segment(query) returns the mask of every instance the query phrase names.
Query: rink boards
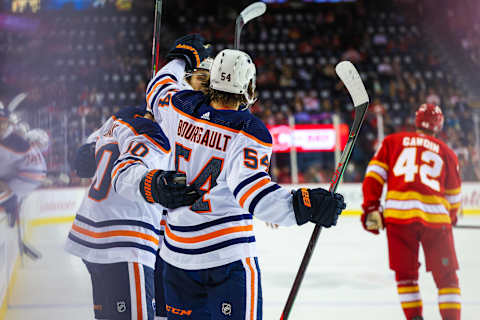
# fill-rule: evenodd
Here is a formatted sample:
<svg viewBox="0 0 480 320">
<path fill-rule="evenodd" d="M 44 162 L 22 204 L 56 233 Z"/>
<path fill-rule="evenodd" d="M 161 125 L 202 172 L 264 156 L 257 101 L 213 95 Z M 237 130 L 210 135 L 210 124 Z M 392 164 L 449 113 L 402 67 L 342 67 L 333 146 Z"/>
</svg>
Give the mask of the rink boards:
<svg viewBox="0 0 480 320">
<path fill-rule="evenodd" d="M 29 196 L 23 203 L 21 212 L 22 222 L 25 228 L 25 233 L 27 237 L 33 227 L 44 225 L 62 223 L 68 223 L 73 221 L 74 214 L 81 204 L 86 188 L 64 188 L 62 189 L 44 189 L 36 191 Z M 8 228 L 5 216 L 0 215 L 0 299 L 1 303 L 0 310 L 0 320 L 5 313 L 7 304 L 6 298 L 9 286 L 11 286 L 15 277 L 15 267 L 18 262 L 17 230 Z M 462 185 L 463 215 L 480 215 L 480 183 L 465 183 Z M 345 197 L 347 204 L 347 210 L 345 210 L 344 215 L 359 215 L 361 211 L 362 193 L 361 188 L 361 184 L 351 183 L 344 183 L 339 186 L 339 190 Z M 321 186 L 327 189 L 328 185 L 309 185 L 309 187 L 316 187 Z M 288 185 L 286 187 L 293 190 L 296 186 Z"/>
</svg>

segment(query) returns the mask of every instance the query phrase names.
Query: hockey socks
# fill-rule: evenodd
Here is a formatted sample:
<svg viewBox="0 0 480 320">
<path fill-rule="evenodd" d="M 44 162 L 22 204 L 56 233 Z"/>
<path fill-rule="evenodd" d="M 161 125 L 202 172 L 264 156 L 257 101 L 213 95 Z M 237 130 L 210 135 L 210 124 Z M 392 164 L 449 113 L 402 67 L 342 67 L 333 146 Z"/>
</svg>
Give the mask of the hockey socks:
<svg viewBox="0 0 480 320">
<path fill-rule="evenodd" d="M 439 305 L 439 309 L 443 320 L 459 320 L 461 311 L 460 294 L 460 288 L 442 288 L 438 290 L 439 299 L 438 297 Z"/>
<path fill-rule="evenodd" d="M 411 320 L 421 318 L 422 314 L 422 300 L 420 294 L 419 287 L 417 281 L 398 281 L 397 284 L 397 289 L 399 296 L 402 308 L 407 320 Z"/>
<path fill-rule="evenodd" d="M 458 282 L 458 278 L 455 270 L 451 270 L 441 273 L 433 272 L 433 276 L 437 286 L 438 290 L 438 296 L 439 310 L 443 320 L 460 320 L 461 308 L 461 303 L 460 290 Z"/>
</svg>

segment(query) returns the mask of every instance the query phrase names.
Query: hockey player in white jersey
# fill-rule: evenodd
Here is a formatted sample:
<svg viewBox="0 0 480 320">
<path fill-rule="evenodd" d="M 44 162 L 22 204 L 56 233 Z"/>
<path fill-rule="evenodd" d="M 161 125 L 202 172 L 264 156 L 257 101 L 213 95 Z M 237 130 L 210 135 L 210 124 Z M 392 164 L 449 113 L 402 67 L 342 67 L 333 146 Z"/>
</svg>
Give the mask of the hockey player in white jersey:
<svg viewBox="0 0 480 320">
<path fill-rule="evenodd" d="M 8 216 L 9 225 L 13 227 L 18 219 L 20 201 L 30 193 L 41 185 L 46 176 L 46 163 L 41 151 L 33 140 L 31 145 L 27 140 L 15 133 L 13 124 L 9 120 L 8 110 L 2 108 L 0 111 L 0 161 L 2 164 L 0 167 L 0 206 Z M 45 140 L 48 146 L 48 135 Z"/>
<path fill-rule="evenodd" d="M 67 240 L 66 250 L 83 259 L 91 276 L 93 291 L 94 310 L 96 319 L 123 319 L 150 320 L 154 318 L 154 267 L 158 248 L 163 236 L 162 218 L 164 211 L 163 206 L 146 202 L 139 191 L 139 181 L 145 181 L 150 167 L 167 169 L 172 166 L 170 162 L 170 145 L 160 128 L 155 122 L 145 117 L 145 110 L 140 108 L 127 108 L 114 115 L 100 128 L 96 143 L 96 161 L 97 165 L 92 183 L 76 216 Z M 157 171 L 162 180 L 157 185 L 160 195 L 154 199 L 164 206 L 172 208 L 193 203 L 199 195 L 190 193 L 181 176 L 172 171 Z M 134 173 L 134 177 L 124 177 L 127 170 Z M 135 185 L 132 189 L 132 180 Z"/>
<path fill-rule="evenodd" d="M 262 300 L 259 269 L 252 222 L 253 216 L 269 222 L 285 226 L 300 225 L 309 221 L 327 227 L 335 225 L 339 215 L 345 206 L 342 196 L 322 189 L 302 189 L 292 192 L 271 181 L 268 171 L 272 148 L 272 139 L 265 125 L 248 111 L 247 107 L 255 102 L 255 65 L 246 53 L 236 50 L 224 50 L 215 57 L 210 72 L 210 87 L 208 96 L 199 91 L 183 90 L 180 82 L 187 70 L 195 69 L 206 56 L 203 37 L 197 35 L 188 35 L 177 40 L 167 56 L 170 62 L 159 71 L 146 88 L 147 104 L 169 139 L 174 151 L 175 168 L 180 172 L 186 172 L 187 183 L 192 184 L 203 194 L 192 206 L 179 208 L 168 212 L 161 255 L 164 261 L 164 277 L 168 319 L 262 319 Z"/>
</svg>

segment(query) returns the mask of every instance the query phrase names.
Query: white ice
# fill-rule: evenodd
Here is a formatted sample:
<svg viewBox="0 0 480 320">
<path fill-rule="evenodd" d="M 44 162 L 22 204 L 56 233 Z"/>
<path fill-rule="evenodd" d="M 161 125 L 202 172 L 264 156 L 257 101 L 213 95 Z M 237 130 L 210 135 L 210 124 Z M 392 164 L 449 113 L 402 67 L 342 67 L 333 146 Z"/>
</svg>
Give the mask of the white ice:
<svg viewBox="0 0 480 320">
<path fill-rule="evenodd" d="M 340 219 L 338 227 L 323 230 L 293 309 L 290 319 L 336 319 L 340 320 L 403 319 L 403 314 L 399 305 L 393 274 L 388 268 L 385 234 L 374 236 L 363 230 L 357 217 L 346 217 Z M 8 304 L 6 320 L 58 320 L 62 319 L 77 320 L 93 319 L 90 278 L 82 262 L 77 258 L 69 255 L 63 251 L 63 245 L 69 228 L 68 224 L 37 227 L 32 234 L 31 241 L 45 256 L 39 261 L 33 262 L 25 258 L 24 264 L 19 270 Z M 262 278 L 265 320 L 278 319 L 312 230 L 310 226 L 299 228 L 281 228 L 277 230 L 268 229 L 261 221 L 256 221 L 255 226 L 257 237 Z M 480 230 L 455 229 L 455 242 L 461 269 L 459 273 L 462 296 L 462 320 L 480 320 Z M 431 275 L 426 273 L 422 262 L 420 281 L 421 294 L 424 302 L 424 316 L 426 320 L 441 320 L 437 306 L 436 289 Z M 471 224 L 480 225 L 480 217 L 469 217 L 461 220 L 460 224 Z"/>
</svg>

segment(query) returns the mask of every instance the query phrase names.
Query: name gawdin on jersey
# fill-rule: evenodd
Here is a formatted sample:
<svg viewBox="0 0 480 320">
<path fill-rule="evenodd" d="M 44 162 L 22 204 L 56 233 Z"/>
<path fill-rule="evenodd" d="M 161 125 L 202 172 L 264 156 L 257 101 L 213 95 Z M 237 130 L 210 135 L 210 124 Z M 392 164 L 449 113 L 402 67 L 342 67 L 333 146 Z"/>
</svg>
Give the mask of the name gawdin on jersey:
<svg viewBox="0 0 480 320">
<path fill-rule="evenodd" d="M 177 135 L 188 140 L 205 146 L 214 149 L 225 152 L 228 146 L 229 141 L 232 137 L 223 133 L 208 129 L 204 130 L 205 129 L 194 124 L 186 121 L 180 120 L 178 126 Z"/>
<path fill-rule="evenodd" d="M 402 143 L 403 141 L 403 146 L 408 147 L 422 146 L 436 153 L 439 153 L 439 149 L 440 149 L 439 145 L 425 138 L 419 137 L 404 137 Z"/>
</svg>

